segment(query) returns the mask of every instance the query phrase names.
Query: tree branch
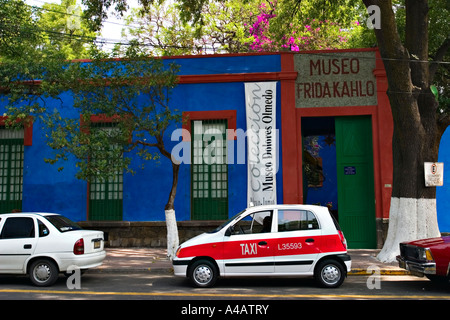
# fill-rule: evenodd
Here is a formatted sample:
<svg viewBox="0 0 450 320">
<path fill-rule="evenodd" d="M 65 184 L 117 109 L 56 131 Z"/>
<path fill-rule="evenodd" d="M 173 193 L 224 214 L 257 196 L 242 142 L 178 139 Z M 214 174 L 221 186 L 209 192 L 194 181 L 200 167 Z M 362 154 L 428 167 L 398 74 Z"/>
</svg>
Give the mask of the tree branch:
<svg viewBox="0 0 450 320">
<path fill-rule="evenodd" d="M 411 78 L 413 85 L 424 90 L 430 86 L 429 77 L 429 70 L 426 62 L 428 57 L 428 11 L 429 13 L 428 1 L 405 0 L 406 12 L 406 28 L 405 46 L 409 53 L 411 60 L 410 66 L 411 70 Z"/>
<path fill-rule="evenodd" d="M 407 93 L 413 91 L 413 85 L 411 79 L 409 55 L 408 51 L 403 45 L 399 34 L 397 30 L 397 25 L 395 19 L 395 15 L 392 8 L 392 0 L 363 0 L 364 5 L 368 7 L 372 5 L 376 5 L 380 8 L 381 22 L 381 29 L 374 29 L 377 40 L 380 53 L 383 58 L 389 84 L 389 92 L 398 92 Z"/>
<path fill-rule="evenodd" d="M 435 74 L 439 66 L 439 62 L 442 62 L 445 56 L 450 48 L 450 37 L 447 37 L 438 49 L 435 55 L 433 60 L 430 64 L 429 69 L 429 73 L 430 81 L 431 83 L 434 78 Z"/>
</svg>

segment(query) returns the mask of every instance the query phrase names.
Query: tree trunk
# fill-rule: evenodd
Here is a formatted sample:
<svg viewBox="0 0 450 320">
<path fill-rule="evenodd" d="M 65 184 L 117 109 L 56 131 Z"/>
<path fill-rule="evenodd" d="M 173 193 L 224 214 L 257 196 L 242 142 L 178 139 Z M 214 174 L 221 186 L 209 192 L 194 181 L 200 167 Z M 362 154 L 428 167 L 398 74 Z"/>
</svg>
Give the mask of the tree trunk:
<svg viewBox="0 0 450 320">
<path fill-rule="evenodd" d="M 170 160 L 172 167 L 172 173 L 173 177 L 171 190 L 170 191 L 168 200 L 165 206 L 165 216 L 167 232 L 167 254 L 169 259 L 171 260 L 175 257 L 176 251 L 179 245 L 179 237 L 174 205 L 178 181 L 178 177 L 180 165 L 181 162 L 174 158 L 171 153 L 166 150 L 164 143 L 164 129 L 159 134 L 155 135 L 157 143 L 152 144 L 141 141 L 137 142 L 140 144 L 151 147 L 156 147 L 160 152 L 164 156 Z"/>
<path fill-rule="evenodd" d="M 156 136 L 157 143 L 153 146 L 156 146 L 162 155 L 169 159 L 171 163 L 172 167 L 172 173 L 173 177 L 171 190 L 170 191 L 168 200 L 165 206 L 165 216 L 167 232 L 167 256 L 171 261 L 175 257 L 179 244 L 179 238 L 178 229 L 175 212 L 174 205 L 178 181 L 178 177 L 180 165 L 180 162 L 172 156 L 172 154 L 166 150 L 164 143 L 163 136 L 164 138 L 164 132 L 162 132 Z"/>
<path fill-rule="evenodd" d="M 172 160 L 173 178 L 173 182 L 168 201 L 165 207 L 165 213 L 167 232 L 167 254 L 169 259 L 171 260 L 175 257 L 176 251 L 179 245 L 179 239 L 178 230 L 175 212 L 174 208 L 174 204 L 177 186 L 178 180 L 178 174 L 180 165 L 173 162 L 175 160 Z"/>
<path fill-rule="evenodd" d="M 383 248 L 378 257 L 381 261 L 392 262 L 399 253 L 399 242 L 424 238 L 434 237 L 440 235 L 437 222 L 436 201 L 436 187 L 425 187 L 424 172 L 424 162 L 436 162 L 438 157 L 439 141 L 436 137 L 436 122 L 431 121 L 425 125 L 422 121 L 407 121 L 401 111 L 408 108 L 404 107 L 409 104 L 418 104 L 413 101 L 409 101 L 408 96 L 397 99 L 390 98 L 391 102 L 396 101 L 392 109 L 394 117 L 394 128 L 393 146 L 394 170 L 393 189 L 390 210 L 388 236 Z"/>
<path fill-rule="evenodd" d="M 403 241 L 439 236 L 436 207 L 436 187 L 425 187 L 424 174 L 424 162 L 435 162 L 438 158 L 439 142 L 443 131 L 439 129 L 437 118 L 437 103 L 429 88 L 430 84 L 428 57 L 428 5 L 427 1 L 406 0 L 406 32 L 405 47 L 402 43 L 398 34 L 391 0 L 362 0 L 366 6 L 377 5 L 380 9 L 381 17 L 381 28 L 375 31 L 381 55 L 384 61 L 389 87 L 387 94 L 390 102 L 394 123 L 393 146 L 393 187 L 390 211 L 388 235 L 385 244 L 378 257 L 381 261 L 388 262 L 395 261 L 395 257 L 399 254 L 399 243 Z"/>
<path fill-rule="evenodd" d="M 175 210 L 173 209 L 167 210 L 166 208 L 165 213 L 167 232 L 167 254 L 168 258 L 172 261 L 175 256 L 176 252 L 177 249 L 179 245 L 179 241 L 177 223 L 176 219 Z"/>
</svg>

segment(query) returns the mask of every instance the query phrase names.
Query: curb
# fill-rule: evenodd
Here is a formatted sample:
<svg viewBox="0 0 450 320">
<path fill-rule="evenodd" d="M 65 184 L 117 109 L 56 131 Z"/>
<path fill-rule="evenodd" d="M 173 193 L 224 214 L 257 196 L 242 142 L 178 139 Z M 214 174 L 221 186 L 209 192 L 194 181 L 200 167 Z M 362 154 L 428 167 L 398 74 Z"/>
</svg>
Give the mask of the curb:
<svg viewBox="0 0 450 320">
<path fill-rule="evenodd" d="M 89 269 L 85 272 L 87 273 L 94 274 L 118 274 L 123 273 L 121 274 L 143 273 L 148 273 L 166 275 L 173 274 L 173 268 L 110 268 L 98 269 L 92 268 L 94 269 Z"/>
<path fill-rule="evenodd" d="M 373 275 L 371 274 L 388 275 L 393 275 L 391 276 L 400 275 L 408 275 L 412 274 L 409 271 L 405 270 L 394 270 L 380 269 L 378 273 L 361 268 L 352 268 L 352 269 L 348 274 L 349 276 L 354 275 L 358 276 L 358 275 L 362 276 Z"/>
</svg>

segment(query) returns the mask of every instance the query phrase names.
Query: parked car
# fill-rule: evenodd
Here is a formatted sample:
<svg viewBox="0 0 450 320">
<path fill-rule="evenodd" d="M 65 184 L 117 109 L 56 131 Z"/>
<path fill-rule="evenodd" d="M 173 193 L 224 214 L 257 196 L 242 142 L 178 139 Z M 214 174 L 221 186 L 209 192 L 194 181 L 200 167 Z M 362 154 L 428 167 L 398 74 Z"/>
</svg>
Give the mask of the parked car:
<svg viewBox="0 0 450 320">
<path fill-rule="evenodd" d="M 450 255 L 450 236 L 443 236 L 445 237 L 440 237 L 413 241 L 400 243 L 400 255 L 396 257 L 400 267 L 410 271 L 411 274 L 421 277 L 425 276 L 431 280 L 436 281 L 449 281 Z"/>
<path fill-rule="evenodd" d="M 347 252 L 345 238 L 337 223 L 332 217 L 326 207 L 303 205 L 273 205 L 247 208 L 211 232 L 205 233 L 187 241 L 180 246 L 173 261 L 174 272 L 176 276 L 188 277 L 193 285 L 197 287 L 209 287 L 213 286 L 218 277 L 285 276 L 314 276 L 322 287 L 337 287 L 341 285 L 351 267 L 351 259 Z"/>
<path fill-rule="evenodd" d="M 0 214 L 0 274 L 28 274 L 32 283 L 37 286 L 50 286 L 57 280 L 59 273 L 65 273 L 69 267 L 79 267 L 81 271 L 101 265 L 106 255 L 104 248 L 104 236 L 102 231 L 83 230 L 77 225 L 62 215 L 50 213 L 11 213 L 7 214 Z"/>
</svg>

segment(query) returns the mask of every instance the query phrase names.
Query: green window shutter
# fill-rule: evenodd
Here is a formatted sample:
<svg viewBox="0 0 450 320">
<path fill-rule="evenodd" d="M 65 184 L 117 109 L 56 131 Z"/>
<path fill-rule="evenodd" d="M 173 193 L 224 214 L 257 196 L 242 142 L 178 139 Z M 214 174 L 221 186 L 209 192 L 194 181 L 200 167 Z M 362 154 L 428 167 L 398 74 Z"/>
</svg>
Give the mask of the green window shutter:
<svg viewBox="0 0 450 320">
<path fill-rule="evenodd" d="M 106 179 L 95 177 L 92 178 L 89 184 L 89 220 L 93 221 L 112 220 L 119 221 L 123 219 L 123 170 L 117 170 L 113 176 Z M 116 123 L 106 123 L 96 123 L 92 125 L 93 128 L 97 128 L 108 131 L 114 130 Z"/>
<path fill-rule="evenodd" d="M 22 129 L 18 130 L 10 130 L 2 128 L 0 130 L 0 213 L 6 213 L 15 210 L 22 210 L 23 171 L 24 147 L 24 133 Z"/>
<path fill-rule="evenodd" d="M 192 121 L 193 134 L 192 149 L 191 182 L 191 212 L 193 220 L 207 220 L 226 219 L 228 216 L 228 184 L 227 143 L 226 136 L 227 120 L 205 120 L 203 121 Z"/>
</svg>

